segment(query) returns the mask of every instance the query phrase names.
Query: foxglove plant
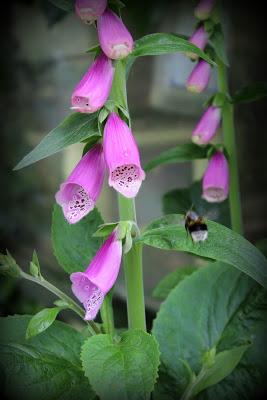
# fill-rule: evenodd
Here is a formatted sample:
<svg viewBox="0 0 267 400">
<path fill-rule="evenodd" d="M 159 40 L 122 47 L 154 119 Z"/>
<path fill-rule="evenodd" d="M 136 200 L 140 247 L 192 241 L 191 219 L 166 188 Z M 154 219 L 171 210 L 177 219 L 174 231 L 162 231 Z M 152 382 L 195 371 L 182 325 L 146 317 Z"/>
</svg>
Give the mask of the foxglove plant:
<svg viewBox="0 0 267 400">
<path fill-rule="evenodd" d="M 100 109 L 104 105 L 107 100 L 109 96 L 112 84 L 114 73 L 114 68 L 111 60 L 107 58 L 104 54 L 100 54 L 94 62 L 90 67 L 82 79 L 75 88 L 72 94 L 71 101 L 73 110 L 83 113 L 92 113 Z"/>
<path fill-rule="evenodd" d="M 198 19 L 203 20 L 204 20 L 210 17 L 212 10 L 214 6 L 215 0 L 200 0 L 195 9 L 195 15 Z"/>
<path fill-rule="evenodd" d="M 120 239 L 119 241 L 117 231 L 115 230 L 102 245 L 88 267 L 84 272 L 76 272 L 71 274 L 70 277 L 72 284 L 72 290 L 74 294 L 83 305 L 85 310 L 85 320 L 93 320 L 96 316 L 101 306 L 105 296 L 113 286 L 117 278 L 120 268 L 122 253 L 122 244 Z"/>
<path fill-rule="evenodd" d="M 200 93 L 204 91 L 207 87 L 210 79 L 211 73 L 211 65 L 207 62 L 201 59 L 193 69 L 187 80 L 186 85 L 187 89 L 191 92 Z"/>
<path fill-rule="evenodd" d="M 105 125 L 103 143 L 105 158 L 108 170 L 109 170 L 109 185 L 124 196 L 128 198 L 134 198 L 137 194 L 143 181 L 145 178 L 145 174 L 141 166 L 139 152 L 135 139 L 128 125 L 113 111 L 109 116 Z"/>
<path fill-rule="evenodd" d="M 208 34 L 205 29 L 203 25 L 200 25 L 192 35 L 189 40 L 189 42 L 193 44 L 202 50 L 204 50 L 208 42 Z M 198 59 L 198 55 L 194 54 L 196 53 L 189 52 L 188 51 L 187 56 L 193 60 L 197 60 Z"/>
<path fill-rule="evenodd" d="M 75 3 L 75 10 L 76 14 L 80 17 L 83 22 L 90 24 L 103 14 L 107 6 L 107 0 L 76 0 Z"/>
<path fill-rule="evenodd" d="M 77 223 L 79 221 L 93 209 L 102 189 L 105 172 L 105 164 L 102 145 L 97 143 L 95 146 L 86 153 L 76 166 L 65 182 L 60 185 L 60 189 L 56 194 L 56 201 L 62 208 L 66 220 L 71 224 Z"/>
<path fill-rule="evenodd" d="M 202 116 L 192 133 L 192 141 L 197 144 L 201 144 L 200 145 L 209 143 L 213 138 L 216 134 L 216 132 L 219 126 L 221 118 L 221 111 L 219 107 L 211 106 L 208 107 L 208 108 Z"/>
<path fill-rule="evenodd" d="M 217 151 L 211 158 L 209 162 L 203 178 L 202 185 L 202 197 L 207 201 L 211 203 L 219 203 L 223 201 L 228 197 L 229 187 L 229 172 L 228 163 L 224 155 L 221 151 Z"/>
<path fill-rule="evenodd" d="M 133 44 L 133 39 L 130 33 L 122 21 L 114 12 L 109 9 L 105 9 L 107 10 L 99 17 L 97 27 L 98 31 L 98 35 L 101 48 L 108 58 L 116 60 L 121 59 L 126 57 L 132 52 L 134 43 Z"/>
</svg>

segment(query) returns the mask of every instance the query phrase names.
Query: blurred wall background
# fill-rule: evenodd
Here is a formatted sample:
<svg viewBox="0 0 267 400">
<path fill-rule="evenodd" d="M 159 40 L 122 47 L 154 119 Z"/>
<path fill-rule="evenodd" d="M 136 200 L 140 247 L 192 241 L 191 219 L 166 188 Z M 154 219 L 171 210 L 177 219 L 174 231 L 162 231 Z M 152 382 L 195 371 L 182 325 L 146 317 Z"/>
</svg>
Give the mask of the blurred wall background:
<svg viewBox="0 0 267 400">
<path fill-rule="evenodd" d="M 81 156 L 82 146 L 75 145 L 56 155 L 17 172 L 11 171 L 17 162 L 69 113 L 70 99 L 73 88 L 91 63 L 92 57 L 84 52 L 98 41 L 95 29 L 82 24 L 76 16 L 64 13 L 45 0 L 37 1 L 12 1 L 5 5 L 1 36 L 2 44 L 0 71 L 1 97 L 1 189 L 0 228 L 1 252 L 8 248 L 23 268 L 27 269 L 33 249 L 37 250 L 44 274 L 62 288 L 69 292 L 70 288 L 67 276 L 58 266 L 52 252 L 50 238 L 51 213 L 54 202 L 54 195 L 61 181 L 67 176 Z M 141 150 L 143 165 L 162 151 L 189 140 L 192 130 L 203 110 L 203 103 L 216 88 L 216 75 L 212 77 L 207 93 L 193 96 L 184 89 L 184 81 L 194 65 L 182 55 L 140 58 L 134 66 L 129 79 L 128 93 L 134 131 Z M 267 211 L 265 206 L 267 199 L 266 138 L 266 101 L 236 107 L 236 125 L 243 211 L 247 239 L 254 241 L 267 236 L 266 227 Z M 260 0 L 253 2 L 253 8 L 243 2 L 225 1 L 223 19 L 231 68 L 229 72 L 231 91 L 251 82 L 264 80 L 266 73 L 265 17 Z M 190 35 L 194 28 L 195 20 L 193 16 L 194 1 L 149 1 L 141 3 L 129 0 L 121 15 L 135 39 L 152 32 L 174 32 Z M 162 195 L 169 190 L 189 185 L 195 178 L 200 178 L 205 167 L 205 161 L 191 164 L 172 165 L 156 169 L 148 174 L 136 202 L 139 222 L 142 226 L 162 214 Z M 27 283 L 0 278 L 0 292 L 1 313 L 34 313 L 44 305 L 52 304 L 53 297 L 43 290 Z M 152 316 L 159 304 L 151 296 L 152 289 L 163 276 L 179 266 L 192 263 L 193 259 L 189 255 L 146 248 L 144 252 L 144 272 L 147 304 Z M 107 222 L 117 220 L 118 216 L 115 193 L 106 184 L 98 206 Z M 122 274 L 117 285 L 115 302 L 117 306 L 119 322 L 124 325 L 125 295 Z M 72 315 L 66 314 L 62 318 L 71 319 Z"/>
</svg>

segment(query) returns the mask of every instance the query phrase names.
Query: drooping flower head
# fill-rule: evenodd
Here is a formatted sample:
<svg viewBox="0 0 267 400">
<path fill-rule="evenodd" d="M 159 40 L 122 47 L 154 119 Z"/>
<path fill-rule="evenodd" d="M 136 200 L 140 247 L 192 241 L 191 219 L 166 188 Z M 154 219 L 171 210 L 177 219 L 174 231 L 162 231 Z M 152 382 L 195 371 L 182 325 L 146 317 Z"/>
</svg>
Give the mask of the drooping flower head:
<svg viewBox="0 0 267 400">
<path fill-rule="evenodd" d="M 221 151 L 217 151 L 212 157 L 209 162 L 208 166 L 205 172 L 202 183 L 202 197 L 207 201 L 211 203 L 218 203 L 224 201 L 228 197 L 229 187 L 229 172 L 228 163 L 224 155 Z"/>
<path fill-rule="evenodd" d="M 129 127 L 116 113 L 112 112 L 109 116 L 104 129 L 104 135 L 103 144 L 106 163 L 109 170 L 109 185 L 129 199 L 136 196 L 138 192 L 142 182 L 145 178 L 145 174 L 141 166 L 139 152 L 135 139 Z"/>
<path fill-rule="evenodd" d="M 56 201 L 62 208 L 66 220 L 71 224 L 73 224 L 79 221 L 93 209 L 96 201 L 100 194 L 103 183 L 105 171 L 105 164 L 102 145 L 97 143 L 93 148 L 88 151 L 79 162 L 65 182 L 60 185 L 60 189 L 56 194 Z"/>
<path fill-rule="evenodd" d="M 132 52 L 134 43 L 131 35 L 120 18 L 112 11 L 110 9 L 106 9 L 106 11 L 99 17 L 97 26 L 100 45 L 102 49 L 106 56 L 112 59 L 120 59 L 125 58 L 128 54 Z"/>
<path fill-rule="evenodd" d="M 100 15 L 102 15 L 106 8 L 107 4 L 107 0 L 76 0 L 75 3 L 75 11 L 76 13 L 84 22 L 89 24 L 96 20 Z"/>
<path fill-rule="evenodd" d="M 193 44 L 202 50 L 204 50 L 205 47 L 208 42 L 208 34 L 205 30 L 203 25 L 201 25 L 192 35 L 189 40 L 189 42 Z M 194 53 L 188 52 L 187 55 L 189 57 L 193 60 L 197 60 L 198 59 L 198 55 Z"/>
<path fill-rule="evenodd" d="M 194 11 L 196 17 L 201 20 L 204 20 L 210 17 L 211 13 L 212 10 L 214 6 L 215 0 L 200 0 Z"/>
<path fill-rule="evenodd" d="M 95 318 L 100 308 L 105 296 L 113 286 L 117 278 L 119 272 L 122 254 L 122 244 L 120 239 L 118 241 L 116 229 L 102 245 L 88 267 L 85 272 L 76 272 L 71 274 L 70 278 L 72 282 L 72 290 L 74 294 L 83 305 L 85 309 L 85 320 L 91 320 Z"/>
<path fill-rule="evenodd" d="M 192 133 L 192 141 L 197 144 L 206 144 L 210 142 L 215 135 L 220 123 L 221 115 L 221 110 L 219 107 L 211 106 L 205 111 Z"/>
<path fill-rule="evenodd" d="M 112 84 L 115 69 L 114 68 L 111 60 L 107 58 L 104 54 L 100 54 L 94 62 L 90 67 L 79 83 L 75 88 L 73 92 L 71 100 L 72 108 L 79 112 L 84 113 L 92 113 L 100 109 L 105 103 L 108 99 Z"/>
<path fill-rule="evenodd" d="M 199 93 L 203 92 L 206 88 L 208 85 L 211 73 L 211 65 L 205 61 L 201 59 L 193 69 L 190 75 L 187 80 L 186 85 L 187 89 L 192 92 Z"/>
</svg>

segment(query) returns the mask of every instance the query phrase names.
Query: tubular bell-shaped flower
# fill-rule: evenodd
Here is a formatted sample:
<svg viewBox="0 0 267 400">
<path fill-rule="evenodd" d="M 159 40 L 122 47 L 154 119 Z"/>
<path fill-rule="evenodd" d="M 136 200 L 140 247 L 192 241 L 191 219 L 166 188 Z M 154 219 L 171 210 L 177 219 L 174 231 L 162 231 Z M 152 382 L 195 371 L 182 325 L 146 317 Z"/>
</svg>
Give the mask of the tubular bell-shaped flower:
<svg viewBox="0 0 267 400">
<path fill-rule="evenodd" d="M 120 59 L 125 58 L 128 54 L 132 52 L 134 43 L 131 35 L 120 18 L 112 11 L 110 9 L 106 9 L 106 11 L 99 17 L 97 26 L 100 45 L 103 51 L 109 58 L 114 59 Z"/>
<path fill-rule="evenodd" d="M 211 106 L 210 106 L 205 112 L 202 116 L 197 125 L 193 131 L 192 136 L 192 141 L 197 144 L 206 144 L 210 142 L 211 140 L 215 135 L 220 123 L 221 115 L 221 109 L 217 107 Z"/>
<path fill-rule="evenodd" d="M 99 195 L 102 188 L 105 172 L 105 164 L 102 145 L 97 143 L 93 148 L 88 151 L 79 162 L 65 182 L 60 185 L 60 189 L 56 194 L 56 201 L 62 208 L 65 218 L 70 224 L 74 224 L 80 220 L 92 210 Z"/>
<path fill-rule="evenodd" d="M 122 244 L 120 239 L 118 241 L 116 229 L 102 245 L 88 267 L 84 272 L 76 272 L 71 274 L 70 278 L 72 282 L 72 290 L 74 294 L 83 305 L 85 309 L 85 320 L 91 320 L 95 318 L 100 308 L 105 296 L 113 286 L 117 278 L 120 268 L 122 253 Z"/>
<path fill-rule="evenodd" d="M 71 100 L 72 106 L 71 108 L 79 112 L 84 113 L 92 113 L 100 109 L 105 103 L 109 96 L 112 84 L 115 69 L 114 68 L 111 60 L 107 58 L 105 54 L 101 54 L 94 62 L 90 67 L 79 83 L 75 88 L 73 92 Z"/>
<path fill-rule="evenodd" d="M 102 15 L 105 10 L 107 6 L 107 0 L 76 0 L 75 3 L 75 11 L 78 16 L 86 23 L 91 23 L 97 19 L 100 15 Z"/>
<path fill-rule="evenodd" d="M 109 170 L 109 185 L 126 197 L 131 198 L 136 196 L 145 177 L 145 173 L 141 167 L 139 152 L 135 139 L 129 127 L 116 113 L 112 112 L 109 116 L 104 129 L 104 135 L 103 144 L 106 163 Z"/>
<path fill-rule="evenodd" d="M 192 35 L 189 40 L 189 42 L 193 44 L 202 50 L 204 50 L 205 47 L 208 42 L 208 35 L 206 31 L 205 30 L 203 25 L 201 25 Z M 193 60 L 197 60 L 198 59 L 198 55 L 194 53 L 189 52 L 185 54 Z"/>
<path fill-rule="evenodd" d="M 209 162 L 208 166 L 205 172 L 202 183 L 202 197 L 207 201 L 211 203 L 218 203 L 224 201 L 228 197 L 229 187 L 229 172 L 228 163 L 223 153 L 218 150 L 212 157 Z"/>
<path fill-rule="evenodd" d="M 215 0 L 200 0 L 198 4 L 195 9 L 194 13 L 197 18 L 201 20 L 204 20 L 210 17 L 212 9 L 213 9 Z"/>
<path fill-rule="evenodd" d="M 211 73 L 211 65 L 205 61 L 204 60 L 200 60 L 194 68 L 191 73 L 187 80 L 186 85 L 187 89 L 192 92 L 200 93 L 204 91 L 208 85 Z"/>
</svg>

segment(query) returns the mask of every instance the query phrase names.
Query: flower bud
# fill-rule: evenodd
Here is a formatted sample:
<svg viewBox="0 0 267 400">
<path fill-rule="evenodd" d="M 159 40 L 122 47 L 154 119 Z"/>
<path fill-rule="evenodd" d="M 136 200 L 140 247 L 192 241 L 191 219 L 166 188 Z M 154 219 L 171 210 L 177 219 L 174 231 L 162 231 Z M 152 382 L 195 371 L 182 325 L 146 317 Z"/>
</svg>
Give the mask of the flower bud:
<svg viewBox="0 0 267 400">
<path fill-rule="evenodd" d="M 199 49 L 204 50 L 205 47 L 208 42 L 208 35 L 206 31 L 205 30 L 203 25 L 201 25 L 192 35 L 189 40 L 189 42 L 193 44 L 199 48 Z M 193 60 L 197 60 L 198 59 L 198 55 L 194 53 L 189 52 L 185 54 Z"/>
<path fill-rule="evenodd" d="M 210 17 L 212 9 L 213 9 L 215 0 L 200 0 L 198 4 L 195 9 L 194 13 L 197 19 L 204 20 Z"/>
<path fill-rule="evenodd" d="M 211 65 L 205 61 L 201 59 L 193 69 L 190 75 L 187 80 L 186 85 L 187 89 L 192 92 L 199 93 L 203 92 L 206 88 L 208 85 L 211 73 Z"/>
<path fill-rule="evenodd" d="M 107 6 L 107 0 L 76 0 L 75 3 L 75 11 L 78 16 L 82 19 L 82 21 L 89 24 L 96 20 L 98 17 L 102 15 L 105 10 Z"/>
<path fill-rule="evenodd" d="M 221 109 L 217 107 L 211 106 L 205 111 L 197 125 L 193 131 L 192 136 L 192 141 L 195 143 L 200 145 L 209 143 L 215 135 L 220 123 L 221 115 Z"/>
<path fill-rule="evenodd" d="M 90 67 L 79 83 L 75 88 L 73 92 L 71 100 L 72 106 L 71 108 L 79 112 L 84 113 L 92 113 L 100 109 L 105 103 L 108 99 L 112 84 L 115 69 L 114 68 L 111 60 L 107 58 L 104 54 L 100 54 L 94 62 Z"/>
<path fill-rule="evenodd" d="M 122 253 L 122 244 L 120 239 L 118 241 L 116 229 L 102 245 L 88 267 L 85 272 L 76 272 L 71 274 L 70 278 L 72 282 L 72 290 L 74 294 L 83 305 L 85 309 L 85 320 L 93 320 L 96 316 L 101 306 L 105 296 L 113 286 L 117 278 L 120 268 Z"/>
<path fill-rule="evenodd" d="M 116 113 L 112 112 L 109 116 L 104 129 L 104 133 L 103 144 L 106 163 L 109 170 L 109 185 L 127 198 L 132 198 L 136 196 L 145 177 L 145 173 L 141 167 L 140 160 L 139 151 L 133 135 L 129 127 Z"/>
<path fill-rule="evenodd" d="M 229 187 L 229 172 L 228 163 L 223 153 L 218 150 L 212 157 L 209 162 L 208 166 L 205 172 L 202 183 L 202 196 L 207 202 L 214 203 L 218 203 L 224 201 L 228 197 Z"/>
<path fill-rule="evenodd" d="M 101 144 L 97 144 L 87 152 L 79 162 L 65 182 L 60 185 L 60 189 L 56 194 L 56 201 L 62 208 L 66 220 L 71 224 L 73 224 L 79 221 L 93 209 L 96 201 L 100 194 L 103 183 L 105 171 L 105 164 L 102 146 Z"/>
<path fill-rule="evenodd" d="M 100 45 L 102 49 L 106 56 L 112 59 L 120 59 L 125 58 L 128 54 L 132 52 L 134 43 L 132 37 L 130 33 L 125 26 L 122 21 L 114 12 L 109 9 L 105 9 L 107 10 L 99 17 L 97 26 Z"/>
</svg>

